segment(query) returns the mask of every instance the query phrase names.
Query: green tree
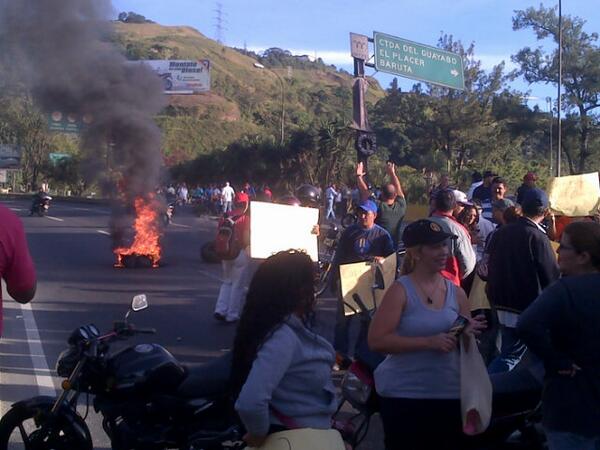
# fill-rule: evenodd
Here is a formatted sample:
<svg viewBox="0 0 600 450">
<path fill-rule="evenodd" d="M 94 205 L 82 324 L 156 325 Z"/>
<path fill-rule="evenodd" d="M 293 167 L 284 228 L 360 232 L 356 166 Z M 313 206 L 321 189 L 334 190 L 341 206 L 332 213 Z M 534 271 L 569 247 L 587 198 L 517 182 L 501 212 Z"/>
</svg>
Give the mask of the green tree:
<svg viewBox="0 0 600 450">
<path fill-rule="evenodd" d="M 596 117 L 592 112 L 599 106 L 600 80 L 600 50 L 597 45 L 598 33 L 589 34 L 583 30 L 585 21 L 577 17 L 563 16 L 563 65 L 564 109 L 566 113 L 574 112 L 579 115 L 578 136 L 578 149 L 568 145 L 570 141 L 565 141 L 565 150 L 569 169 L 572 174 L 585 172 L 589 158 L 592 154 L 590 146 L 590 137 Z M 520 72 L 528 83 L 550 83 L 558 86 L 558 53 L 559 29 L 556 8 L 547 8 L 541 5 L 538 9 L 532 8 L 516 11 L 513 21 L 513 30 L 532 29 L 538 40 L 552 39 L 557 47 L 551 51 L 544 51 L 542 47 L 535 48 L 525 47 L 511 58 L 520 66 Z"/>
</svg>

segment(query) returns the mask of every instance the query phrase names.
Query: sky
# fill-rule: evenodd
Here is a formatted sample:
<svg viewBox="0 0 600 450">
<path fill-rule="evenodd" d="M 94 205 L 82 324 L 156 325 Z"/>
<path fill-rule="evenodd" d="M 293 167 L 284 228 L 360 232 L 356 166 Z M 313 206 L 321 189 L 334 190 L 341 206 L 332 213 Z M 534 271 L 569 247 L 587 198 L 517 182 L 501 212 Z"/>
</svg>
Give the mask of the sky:
<svg viewBox="0 0 600 450">
<path fill-rule="evenodd" d="M 289 50 L 294 54 L 307 54 L 320 57 L 327 63 L 352 71 L 352 60 L 350 55 L 349 32 L 372 36 L 374 30 L 420 43 L 434 46 L 442 33 L 450 34 L 465 45 L 475 43 L 475 55 L 487 70 L 504 60 L 508 69 L 516 68 L 509 58 L 525 46 L 551 48 L 552 42 L 538 42 L 531 30 L 512 31 L 512 19 L 515 10 L 536 7 L 542 2 L 547 8 L 557 5 L 558 1 L 520 0 L 276 0 L 112 0 L 115 11 L 135 11 L 163 25 L 187 25 L 195 28 L 208 37 L 215 39 L 218 2 L 221 6 L 223 25 L 222 40 L 225 45 L 260 51 L 270 47 L 278 47 Z M 588 33 L 600 31 L 600 2 L 596 0 L 562 0 L 563 15 L 579 16 L 587 21 L 585 28 Z M 541 84 L 529 85 L 523 80 L 517 80 L 511 84 L 516 89 L 527 93 L 529 107 L 538 104 L 545 111 L 547 95 L 556 98 L 556 87 Z M 366 74 L 373 75 L 385 89 L 394 76 L 368 69 Z M 399 86 L 407 91 L 414 84 L 413 80 L 399 78 Z"/>
</svg>

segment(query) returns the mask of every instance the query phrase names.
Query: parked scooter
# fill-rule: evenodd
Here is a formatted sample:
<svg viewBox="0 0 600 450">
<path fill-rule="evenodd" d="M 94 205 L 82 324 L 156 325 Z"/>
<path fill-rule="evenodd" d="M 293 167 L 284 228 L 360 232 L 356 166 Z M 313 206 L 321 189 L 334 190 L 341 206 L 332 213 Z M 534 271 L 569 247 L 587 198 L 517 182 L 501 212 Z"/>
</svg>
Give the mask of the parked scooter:
<svg viewBox="0 0 600 450">
<path fill-rule="evenodd" d="M 146 309 L 148 305 L 145 294 L 134 297 L 124 321 L 115 323 L 112 330 L 102 335 L 94 325 L 80 326 L 68 338 L 69 348 L 60 354 L 56 367 L 58 375 L 65 378 L 62 384 L 63 391 L 58 398 L 39 396 L 15 403 L 0 421 L 0 450 L 19 448 L 43 450 L 59 449 L 80 450 L 92 450 L 93 446 L 89 429 L 85 421 L 89 407 L 90 394 L 94 396 L 93 408 L 103 416 L 102 424 L 114 450 L 160 450 L 164 449 L 201 450 L 240 449 L 246 447 L 242 440 L 243 430 L 236 418 L 227 390 L 230 368 L 230 355 L 220 358 L 211 363 L 194 368 L 183 366 L 164 348 L 157 344 L 137 344 L 111 354 L 111 345 L 114 341 L 127 339 L 140 334 L 153 334 L 154 330 L 137 328 L 127 320 L 130 313 Z M 78 400 L 82 393 L 87 399 L 85 416 L 81 416 L 77 410 Z"/>
</svg>

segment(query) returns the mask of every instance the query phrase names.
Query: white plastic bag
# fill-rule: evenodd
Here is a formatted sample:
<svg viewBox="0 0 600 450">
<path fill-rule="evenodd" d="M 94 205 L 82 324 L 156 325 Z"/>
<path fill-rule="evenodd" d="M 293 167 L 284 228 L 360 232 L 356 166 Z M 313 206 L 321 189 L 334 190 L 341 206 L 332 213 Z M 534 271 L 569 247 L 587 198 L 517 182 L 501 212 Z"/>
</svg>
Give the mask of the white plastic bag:
<svg viewBox="0 0 600 450">
<path fill-rule="evenodd" d="M 471 335 L 463 333 L 461 337 L 460 353 L 461 387 L 461 409 L 463 428 L 463 432 L 468 435 L 474 435 L 479 434 L 485 431 L 489 425 L 491 419 L 492 409 L 492 387 L 488 372 L 482 357 L 478 349 L 475 338 Z"/>
</svg>

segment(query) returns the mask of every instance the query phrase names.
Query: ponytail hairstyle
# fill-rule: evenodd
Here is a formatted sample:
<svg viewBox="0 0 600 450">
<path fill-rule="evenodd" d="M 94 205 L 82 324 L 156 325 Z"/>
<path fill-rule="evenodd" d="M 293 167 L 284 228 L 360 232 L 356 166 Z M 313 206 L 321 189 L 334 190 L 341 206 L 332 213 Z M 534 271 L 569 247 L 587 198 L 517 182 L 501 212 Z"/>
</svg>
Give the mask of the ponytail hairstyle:
<svg viewBox="0 0 600 450">
<path fill-rule="evenodd" d="M 407 275 L 411 273 L 415 270 L 418 260 L 417 255 L 421 250 L 421 246 L 416 246 L 412 247 L 406 248 L 406 252 L 401 264 L 400 275 Z"/>
</svg>

